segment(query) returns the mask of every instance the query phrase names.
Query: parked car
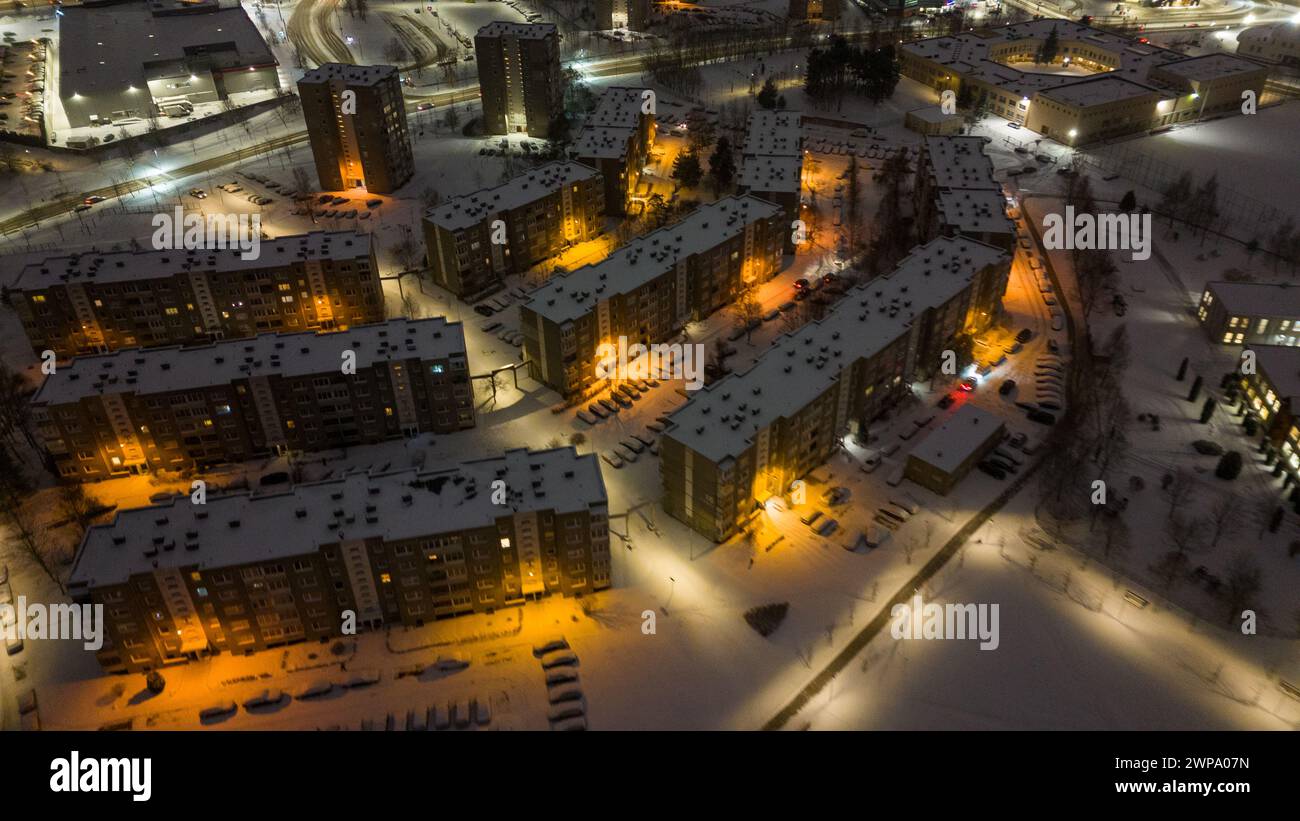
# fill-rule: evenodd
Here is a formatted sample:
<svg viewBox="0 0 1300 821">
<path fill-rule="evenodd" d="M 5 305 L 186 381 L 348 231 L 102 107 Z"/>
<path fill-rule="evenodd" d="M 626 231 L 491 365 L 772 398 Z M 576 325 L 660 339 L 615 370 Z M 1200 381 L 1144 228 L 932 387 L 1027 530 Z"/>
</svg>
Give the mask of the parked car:
<svg viewBox="0 0 1300 821">
<path fill-rule="evenodd" d="M 970 392 L 974 391 L 978 384 L 978 380 L 974 376 L 964 378 L 959 385 L 960 389 L 965 392 Z"/>
<path fill-rule="evenodd" d="M 1011 393 L 1016 388 L 1016 383 L 1014 379 L 1008 379 L 1004 379 L 999 388 L 999 394 L 1005 396 Z"/>
<path fill-rule="evenodd" d="M 606 450 L 601 455 L 603 460 L 613 468 L 618 469 L 624 466 L 625 462 L 618 454 L 612 451 Z"/>
<path fill-rule="evenodd" d="M 1027 343 L 1032 339 L 1033 335 L 1032 331 L 1027 328 L 1023 328 L 1016 334 L 1016 340 L 1021 343 Z"/>
<path fill-rule="evenodd" d="M 949 394 L 945 394 L 936 405 L 941 409 L 948 409 L 955 401 L 954 397 Z"/>
<path fill-rule="evenodd" d="M 986 460 L 978 463 L 977 468 L 982 472 L 999 480 L 1004 480 L 1006 477 L 1006 472 L 992 463 Z"/>
<path fill-rule="evenodd" d="M 1056 421 L 1055 415 L 1049 412 L 1043 410 L 1033 409 L 1028 412 L 1026 418 L 1034 422 L 1045 425 L 1054 425 Z"/>
<path fill-rule="evenodd" d="M 801 523 L 808 526 L 812 526 L 816 521 L 822 517 L 822 511 L 815 509 L 800 518 Z"/>
</svg>

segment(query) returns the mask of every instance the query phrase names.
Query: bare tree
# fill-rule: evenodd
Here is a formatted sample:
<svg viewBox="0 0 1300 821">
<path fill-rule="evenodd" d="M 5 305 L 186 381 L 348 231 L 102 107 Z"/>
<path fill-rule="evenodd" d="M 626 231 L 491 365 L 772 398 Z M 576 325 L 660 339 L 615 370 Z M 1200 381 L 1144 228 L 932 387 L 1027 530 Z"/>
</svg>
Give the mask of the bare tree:
<svg viewBox="0 0 1300 821">
<path fill-rule="evenodd" d="M 1182 515 L 1173 515 L 1166 521 L 1165 535 L 1171 549 L 1161 560 L 1155 569 L 1164 583 L 1166 591 L 1171 588 L 1188 564 L 1188 556 L 1198 549 L 1202 522 Z"/>
<path fill-rule="evenodd" d="M 1208 516 L 1208 545 L 1210 549 L 1216 548 L 1222 539 L 1233 534 L 1238 528 L 1241 523 L 1241 500 L 1235 493 L 1227 492 L 1221 496 L 1212 504 Z"/>
<path fill-rule="evenodd" d="M 1181 468 L 1177 468 L 1170 476 L 1170 481 L 1165 489 L 1168 501 L 1168 510 L 1167 519 L 1172 520 L 1177 510 L 1184 506 L 1190 499 L 1195 490 L 1195 481 L 1193 476 Z"/>
<path fill-rule="evenodd" d="M 1224 588 L 1224 604 L 1226 612 L 1226 620 L 1230 623 L 1241 616 L 1242 611 L 1250 608 L 1262 588 L 1262 571 L 1253 558 L 1243 550 L 1237 550 L 1227 564 Z"/>
</svg>

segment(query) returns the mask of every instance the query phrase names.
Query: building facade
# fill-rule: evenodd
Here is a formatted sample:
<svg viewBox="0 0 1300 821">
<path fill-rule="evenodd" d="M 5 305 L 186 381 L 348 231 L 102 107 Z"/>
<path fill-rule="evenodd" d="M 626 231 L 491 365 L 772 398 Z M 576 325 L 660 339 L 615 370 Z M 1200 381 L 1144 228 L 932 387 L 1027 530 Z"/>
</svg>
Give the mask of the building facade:
<svg viewBox="0 0 1300 821">
<path fill-rule="evenodd" d="M 104 605 L 106 642 L 97 657 L 109 672 L 139 672 L 223 652 L 244 653 L 341 635 L 344 613 L 351 610 L 360 629 L 395 624 L 414 626 L 465 613 L 485 612 L 554 594 L 580 596 L 610 587 L 607 497 L 595 456 L 562 448 L 538 452 L 520 450 L 427 473 L 410 470 L 380 475 L 353 474 L 276 493 L 215 496 L 198 506 L 183 496 L 170 504 L 120 511 L 111 524 L 90 527 L 78 551 L 68 586 L 74 600 Z M 507 504 L 492 501 L 495 483 L 506 489 Z"/>
<path fill-rule="evenodd" d="M 697 392 L 673 413 L 662 439 L 660 463 L 665 512 L 718 543 L 742 531 L 770 499 L 786 494 L 793 483 L 837 452 L 845 435 L 866 435 L 871 422 L 911 392 L 911 383 L 934 371 L 957 335 L 984 331 L 997 315 L 1009 276 L 1010 256 L 1002 250 L 964 238 L 941 238 L 918 247 L 890 274 L 853 288 L 822 318 L 778 339 L 747 371 L 729 375 Z"/>
<path fill-rule="evenodd" d="M 489 134 L 526 133 L 531 137 L 547 138 L 552 124 L 563 114 L 563 85 L 560 58 L 558 27 L 550 23 L 525 24 L 497 21 L 480 28 L 475 37 L 475 48 L 485 132 Z"/>
<path fill-rule="evenodd" d="M 299 96 L 321 187 L 329 191 L 363 188 L 372 193 L 392 194 L 414 175 L 413 156 L 399 75 L 395 66 L 362 66 L 328 63 L 306 73 L 298 82 Z"/>
<path fill-rule="evenodd" d="M 648 27 L 651 13 L 651 0 L 595 0 L 596 26 L 599 30 L 607 30 L 621 29 L 637 31 L 644 31 Z"/>
<path fill-rule="evenodd" d="M 1251 345 L 1247 349 L 1254 357 L 1254 369 L 1238 368 L 1238 384 L 1243 398 L 1245 411 L 1257 420 L 1264 437 L 1279 455 L 1276 465 L 1289 477 L 1288 486 L 1295 485 L 1300 479 L 1300 403 L 1300 348 L 1274 345 Z"/>
<path fill-rule="evenodd" d="M 428 432 L 446 433 L 474 426 L 472 394 L 462 325 L 433 318 L 421 320 L 394 320 L 333 333 L 270 334 L 187 348 L 132 349 L 74 359 L 50 373 L 32 399 L 33 414 L 54 470 L 65 479 L 84 481 L 163 470 L 180 471 L 280 454 L 314 451 L 374 443 Z"/>
<path fill-rule="evenodd" d="M 946 495 L 989 453 L 1001 442 L 1005 435 L 1005 425 L 997 416 L 966 403 L 939 427 L 932 431 L 908 454 L 905 469 L 906 478 L 940 495 Z"/>
<path fill-rule="evenodd" d="M 773 276 L 781 267 L 784 227 L 781 209 L 769 203 L 747 196 L 726 198 L 695 210 L 683 220 L 636 239 L 601 262 L 558 277 L 532 292 L 519 309 L 525 350 L 533 377 L 568 397 L 580 395 L 607 382 L 597 375 L 600 345 L 616 345 L 621 337 L 628 345 L 666 343 L 689 322 L 703 318 L 734 300 L 742 291 Z"/>
<path fill-rule="evenodd" d="M 558 253 L 571 244 L 587 241 L 602 233 L 604 226 L 604 179 L 599 171 L 580 163 L 556 161 L 530 171 L 494 188 L 458 197 L 426 210 L 422 221 L 427 261 L 436 282 L 466 301 L 474 301 L 501 288 L 504 276 L 525 272 L 531 265 Z"/>
<path fill-rule="evenodd" d="M 384 302 L 369 234 L 346 232 L 318 232 L 263 241 L 257 259 L 244 259 L 238 249 L 86 253 L 50 258 L 23 268 L 7 295 L 37 356 L 50 349 L 60 358 L 125 348 L 197 343 L 221 338 L 252 336 L 266 331 L 331 330 L 384 320 Z"/>
<path fill-rule="evenodd" d="M 612 87 L 605 90 L 596 108 L 588 118 L 570 150 L 571 155 L 581 163 L 598 169 L 604 178 L 605 188 L 604 200 L 607 215 L 625 215 L 627 206 L 635 196 L 656 135 L 656 123 L 641 88 Z"/>
<path fill-rule="evenodd" d="M 837 21 L 840 16 L 840 6 L 841 0 L 790 0 L 788 8 L 788 19 L 799 21 L 813 21 L 818 20 L 830 22 Z"/>
<path fill-rule="evenodd" d="M 1207 283 L 1198 306 L 1197 315 L 1204 332 L 1212 342 L 1233 345 L 1267 345 L 1296 346 L 1300 341 L 1300 287 L 1287 283 L 1265 283 L 1216 281 Z"/>
</svg>

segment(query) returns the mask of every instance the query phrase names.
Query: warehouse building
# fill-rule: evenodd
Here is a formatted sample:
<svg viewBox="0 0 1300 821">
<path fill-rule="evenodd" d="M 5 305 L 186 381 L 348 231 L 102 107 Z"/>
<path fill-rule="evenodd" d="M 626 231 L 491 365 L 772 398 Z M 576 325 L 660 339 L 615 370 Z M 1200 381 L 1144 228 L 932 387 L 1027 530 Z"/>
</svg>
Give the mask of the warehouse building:
<svg viewBox="0 0 1300 821">
<path fill-rule="evenodd" d="M 182 496 L 172 503 L 118 512 L 112 523 L 88 529 L 73 565 L 68 589 L 75 600 L 104 606 L 107 636 L 98 660 L 109 672 L 137 672 L 220 653 L 247 653 L 302 641 L 322 641 L 340 636 L 347 610 L 363 630 L 396 624 L 414 626 L 465 613 L 484 613 L 554 594 L 578 596 L 610 587 L 608 503 L 596 457 L 561 448 L 537 452 L 517 448 L 502 455 L 423 472 L 408 470 L 376 475 L 360 473 L 271 493 L 212 496 L 201 506 Z M 493 487 L 503 487 L 508 501 L 498 505 Z"/>
<path fill-rule="evenodd" d="M 422 222 L 428 263 L 436 282 L 466 301 L 474 301 L 501 288 L 504 276 L 526 272 L 536 262 L 557 254 L 570 245 L 587 241 L 603 232 L 605 179 L 599 171 L 581 163 L 557 161 L 538 167 L 496 187 L 451 199 L 425 211 Z"/>
<path fill-rule="evenodd" d="M 130 2 L 61 7 L 56 18 L 59 29 L 59 95 L 71 127 L 106 125 L 117 120 L 158 116 L 160 106 L 183 101 L 192 104 L 222 101 L 239 92 L 279 90 L 278 62 L 243 8 L 238 5 L 222 7 L 215 2 Z"/>
<path fill-rule="evenodd" d="M 475 425 L 463 326 L 437 318 L 419 320 L 396 319 L 333 333 L 269 334 L 200 346 L 121 350 L 110 354 L 75 358 L 49 374 L 32 399 L 33 414 L 58 475 L 73 480 L 92 480 L 164 470 L 177 471 L 280 454 L 325 450 L 431 433 L 448 433 Z"/>
<path fill-rule="evenodd" d="M 37 355 L 51 349 L 59 358 L 126 348 L 198 343 L 226 337 L 245 337 L 268 331 L 331 330 L 384 320 L 384 303 L 369 234 L 339 230 L 263 240 L 256 258 L 246 259 L 239 249 L 88 252 L 51 258 L 23 267 L 7 294 Z"/>
</svg>

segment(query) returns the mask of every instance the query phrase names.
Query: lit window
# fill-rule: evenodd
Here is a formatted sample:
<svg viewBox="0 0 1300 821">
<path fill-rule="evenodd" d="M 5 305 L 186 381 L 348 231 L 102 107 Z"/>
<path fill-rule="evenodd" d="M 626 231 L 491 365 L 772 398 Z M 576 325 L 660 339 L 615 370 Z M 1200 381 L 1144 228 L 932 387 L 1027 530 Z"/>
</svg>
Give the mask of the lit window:
<svg viewBox="0 0 1300 821">
<path fill-rule="evenodd" d="M 390 574 L 385 572 L 380 574 L 380 582 L 386 584 L 391 583 L 391 578 Z"/>
<path fill-rule="evenodd" d="M 47 300 L 44 295 L 35 295 L 31 298 L 33 303 L 43 303 Z"/>
<path fill-rule="evenodd" d="M 386 417 L 393 417 L 393 408 L 386 406 L 385 409 L 385 413 Z"/>
<path fill-rule="evenodd" d="M 435 364 L 431 366 L 431 372 L 434 374 L 442 374 L 444 371 L 444 366 L 441 364 Z"/>
<path fill-rule="evenodd" d="M 177 307 L 168 307 L 164 309 L 166 315 L 178 315 L 179 311 Z"/>
<path fill-rule="evenodd" d="M 500 538 L 500 544 L 503 549 L 509 548 L 511 546 L 511 542 L 509 538 Z"/>
</svg>

